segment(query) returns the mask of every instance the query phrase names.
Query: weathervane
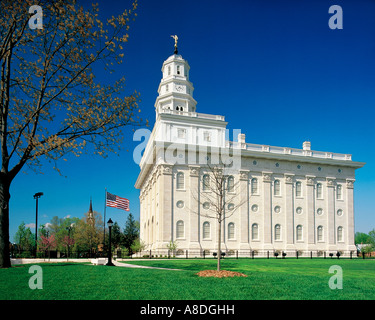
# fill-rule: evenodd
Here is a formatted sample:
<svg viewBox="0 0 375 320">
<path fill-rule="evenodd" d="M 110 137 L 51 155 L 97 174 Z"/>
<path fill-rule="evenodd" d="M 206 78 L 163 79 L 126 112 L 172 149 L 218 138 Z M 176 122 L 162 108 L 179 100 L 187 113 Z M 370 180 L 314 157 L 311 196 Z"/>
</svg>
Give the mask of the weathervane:
<svg viewBox="0 0 375 320">
<path fill-rule="evenodd" d="M 174 54 L 178 54 L 177 44 L 178 38 L 178 36 L 176 35 L 171 35 L 171 37 L 175 40 L 174 49 Z"/>
</svg>

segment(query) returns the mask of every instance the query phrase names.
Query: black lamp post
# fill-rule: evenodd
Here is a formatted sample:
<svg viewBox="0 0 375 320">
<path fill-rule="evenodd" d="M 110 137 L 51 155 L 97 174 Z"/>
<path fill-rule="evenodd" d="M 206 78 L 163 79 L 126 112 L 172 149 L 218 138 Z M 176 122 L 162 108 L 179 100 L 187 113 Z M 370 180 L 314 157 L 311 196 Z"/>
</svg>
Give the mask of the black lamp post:
<svg viewBox="0 0 375 320">
<path fill-rule="evenodd" d="M 67 246 L 68 250 L 67 255 L 67 261 L 69 258 L 69 252 L 71 239 L 70 236 L 71 231 L 75 224 L 73 222 L 70 226 L 66 227 L 66 228 L 68 232 L 68 238 L 67 242 L 68 240 Z"/>
<path fill-rule="evenodd" d="M 109 266 L 114 266 L 113 262 L 112 264 L 111 247 L 111 229 L 113 225 L 113 221 L 110 219 L 112 218 L 110 218 L 107 223 L 107 224 L 109 228 L 109 246 L 108 257 L 108 261 L 106 265 Z"/>
<path fill-rule="evenodd" d="M 38 224 L 38 199 L 44 194 L 41 192 L 39 192 L 33 195 L 34 199 L 36 199 L 36 217 L 35 234 L 35 259 L 37 255 L 37 240 Z"/>
</svg>

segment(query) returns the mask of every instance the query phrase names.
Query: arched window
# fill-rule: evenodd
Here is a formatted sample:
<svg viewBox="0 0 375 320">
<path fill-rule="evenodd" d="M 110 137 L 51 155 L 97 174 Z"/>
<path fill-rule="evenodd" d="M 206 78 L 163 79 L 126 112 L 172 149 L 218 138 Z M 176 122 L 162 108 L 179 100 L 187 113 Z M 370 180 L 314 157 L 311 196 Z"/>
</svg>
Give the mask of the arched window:
<svg viewBox="0 0 375 320">
<path fill-rule="evenodd" d="M 254 223 L 252 226 L 252 240 L 259 240 L 258 224 Z"/>
<path fill-rule="evenodd" d="M 205 191 L 209 190 L 210 186 L 210 176 L 208 174 L 204 174 L 206 175 L 203 175 L 203 191 Z"/>
<path fill-rule="evenodd" d="M 317 231 L 317 240 L 319 241 L 323 241 L 323 226 L 318 226 Z"/>
<path fill-rule="evenodd" d="M 251 181 L 251 194 L 258 194 L 258 180 L 255 178 L 254 177 Z"/>
<path fill-rule="evenodd" d="M 302 185 L 300 181 L 297 181 L 296 184 L 296 197 L 301 197 L 302 195 Z"/>
<path fill-rule="evenodd" d="M 180 221 L 177 221 L 176 228 L 176 238 L 184 238 L 184 222 L 182 220 L 178 220 Z"/>
<path fill-rule="evenodd" d="M 338 184 L 336 190 L 337 194 L 337 198 L 338 200 L 342 200 L 342 185 Z"/>
<path fill-rule="evenodd" d="M 275 224 L 275 232 L 274 236 L 275 240 L 281 240 L 281 227 L 278 223 L 276 226 Z"/>
<path fill-rule="evenodd" d="M 342 242 L 343 240 L 343 227 L 339 226 L 337 229 L 337 240 L 338 242 Z"/>
<path fill-rule="evenodd" d="M 320 183 L 318 183 L 316 189 L 316 195 L 318 199 L 322 199 L 323 198 L 322 191 L 322 184 Z"/>
<path fill-rule="evenodd" d="M 296 240 L 298 241 L 302 241 L 302 232 L 303 230 L 302 225 L 298 225 L 296 228 Z"/>
<path fill-rule="evenodd" d="M 177 180 L 176 187 L 179 191 L 180 190 L 184 189 L 184 173 L 182 172 L 178 172 L 177 175 Z"/>
<path fill-rule="evenodd" d="M 206 222 L 203 223 L 203 239 L 209 239 L 210 237 L 210 223 L 206 221 Z"/>
<path fill-rule="evenodd" d="M 177 66 L 177 73 L 179 76 L 180 72 L 180 66 Z"/>
<path fill-rule="evenodd" d="M 228 237 L 229 241 L 230 239 L 234 239 L 235 237 L 235 229 L 234 222 L 233 224 L 232 222 L 228 224 Z"/>
<path fill-rule="evenodd" d="M 229 176 L 228 178 L 227 185 L 227 191 L 230 192 L 234 192 L 234 178 L 233 176 Z"/>
<path fill-rule="evenodd" d="M 280 182 L 279 180 L 275 180 L 274 183 L 274 195 L 279 196 L 280 194 Z"/>
</svg>

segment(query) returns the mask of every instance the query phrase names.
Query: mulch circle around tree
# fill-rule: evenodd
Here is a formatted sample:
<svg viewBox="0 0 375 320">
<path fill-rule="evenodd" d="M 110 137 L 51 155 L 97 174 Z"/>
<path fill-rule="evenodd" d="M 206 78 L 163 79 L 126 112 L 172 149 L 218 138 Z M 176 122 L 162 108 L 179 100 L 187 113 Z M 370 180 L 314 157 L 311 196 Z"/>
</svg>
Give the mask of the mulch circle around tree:
<svg viewBox="0 0 375 320">
<path fill-rule="evenodd" d="M 205 270 L 197 273 L 198 276 L 203 277 L 215 277 L 219 278 L 228 277 L 248 277 L 245 274 L 237 272 L 224 270 L 216 271 L 218 270 Z"/>
</svg>

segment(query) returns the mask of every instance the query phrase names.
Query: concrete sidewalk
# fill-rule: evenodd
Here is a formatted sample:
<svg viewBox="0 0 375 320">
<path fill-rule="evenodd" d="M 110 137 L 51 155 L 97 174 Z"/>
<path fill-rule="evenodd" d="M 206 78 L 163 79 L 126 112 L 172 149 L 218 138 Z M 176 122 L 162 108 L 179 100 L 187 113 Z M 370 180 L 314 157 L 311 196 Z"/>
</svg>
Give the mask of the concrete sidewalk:
<svg viewBox="0 0 375 320">
<path fill-rule="evenodd" d="M 71 262 L 78 263 L 90 263 L 90 265 L 93 265 L 92 262 L 93 259 L 64 259 L 60 258 L 56 259 L 42 259 L 44 258 L 37 259 L 29 259 L 24 258 L 22 259 L 11 259 L 11 265 L 28 264 L 49 263 L 67 263 Z M 145 266 L 129 264 L 128 263 L 124 263 L 114 260 L 112 260 L 112 262 L 115 266 L 120 267 L 136 268 L 153 269 L 168 270 L 181 271 L 181 269 L 164 268 L 158 267 Z M 106 259 L 105 264 L 108 260 Z M 143 258 L 141 261 L 144 260 Z"/>
<path fill-rule="evenodd" d="M 116 261 L 112 261 L 113 264 L 118 267 L 122 267 L 137 268 L 153 269 L 168 270 L 181 271 L 181 269 L 174 269 L 168 268 L 156 267 L 146 266 L 136 265 L 120 262 Z"/>
</svg>

